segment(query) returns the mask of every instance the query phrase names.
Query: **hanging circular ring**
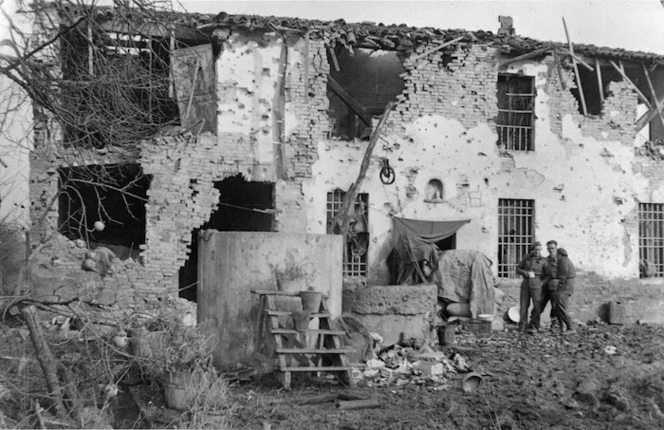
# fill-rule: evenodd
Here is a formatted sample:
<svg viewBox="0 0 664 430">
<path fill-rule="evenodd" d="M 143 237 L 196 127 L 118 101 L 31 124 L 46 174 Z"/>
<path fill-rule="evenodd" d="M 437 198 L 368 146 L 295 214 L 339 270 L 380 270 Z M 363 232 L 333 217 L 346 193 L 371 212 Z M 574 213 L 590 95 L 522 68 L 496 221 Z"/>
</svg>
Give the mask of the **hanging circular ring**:
<svg viewBox="0 0 664 430">
<path fill-rule="evenodd" d="M 389 162 L 386 158 L 383 163 L 383 166 L 380 171 L 380 179 L 383 184 L 389 185 L 394 183 L 396 178 L 395 171 L 389 166 Z"/>
</svg>

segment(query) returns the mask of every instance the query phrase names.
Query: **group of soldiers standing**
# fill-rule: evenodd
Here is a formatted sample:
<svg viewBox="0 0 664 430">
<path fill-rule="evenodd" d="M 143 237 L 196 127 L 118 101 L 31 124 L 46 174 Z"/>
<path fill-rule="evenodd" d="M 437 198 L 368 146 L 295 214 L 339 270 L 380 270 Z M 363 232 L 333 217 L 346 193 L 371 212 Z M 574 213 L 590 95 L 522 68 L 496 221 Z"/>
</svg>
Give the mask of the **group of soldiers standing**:
<svg viewBox="0 0 664 430">
<path fill-rule="evenodd" d="M 568 257 L 567 251 L 563 248 L 559 248 L 556 240 L 549 240 L 546 245 L 549 254 L 546 258 L 541 255 L 542 247 L 541 242 L 535 242 L 530 246 L 528 254 L 521 260 L 516 269 L 517 274 L 523 276 L 520 293 L 520 312 L 519 331 L 533 334 L 540 331 L 540 316 L 547 304 L 551 302 L 551 331 L 561 330 L 563 334 L 567 335 L 576 333 L 569 311 L 570 299 L 573 293 L 576 274 L 575 267 Z M 528 324 L 528 311 L 531 301 L 533 305 L 530 321 Z"/>
</svg>

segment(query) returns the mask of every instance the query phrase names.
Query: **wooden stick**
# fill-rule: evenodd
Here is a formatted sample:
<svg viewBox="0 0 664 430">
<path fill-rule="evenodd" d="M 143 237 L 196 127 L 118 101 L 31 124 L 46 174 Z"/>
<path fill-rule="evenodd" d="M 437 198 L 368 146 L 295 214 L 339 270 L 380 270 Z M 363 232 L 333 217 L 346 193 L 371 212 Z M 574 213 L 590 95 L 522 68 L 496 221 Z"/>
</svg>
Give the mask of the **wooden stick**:
<svg viewBox="0 0 664 430">
<path fill-rule="evenodd" d="M 580 97 L 580 99 L 584 116 L 587 116 L 588 113 L 581 81 L 576 60 L 573 55 L 572 61 L 576 79 Z M 573 45 L 570 39 L 568 31 L 564 17 L 561 19 L 563 20 L 564 28 L 566 36 L 568 43 L 570 53 L 573 54 Z"/>
<path fill-rule="evenodd" d="M 654 102 L 657 103 L 657 98 L 655 90 L 645 64 L 641 63 L 642 65 L 643 71 L 647 81 L 649 88 L 650 92 Z M 661 124 L 664 126 L 664 114 L 662 114 L 661 108 L 658 103 L 655 107 L 658 113 L 658 116 L 660 119 Z"/>
<path fill-rule="evenodd" d="M 558 55 L 556 50 L 553 51 L 554 55 L 554 60 L 556 64 L 556 68 L 558 72 L 559 79 L 561 84 L 561 88 L 566 91 L 566 85 L 563 74 L 562 70 L 562 66 L 560 62 L 560 59 Z"/>
<path fill-rule="evenodd" d="M 626 74 L 623 69 L 622 69 L 612 60 L 610 60 L 611 65 L 620 73 L 624 80 L 628 82 L 633 88 L 641 98 L 648 107 L 648 108 L 652 108 L 650 101 L 643 94 L 634 83 L 630 80 Z"/>
<path fill-rule="evenodd" d="M 554 49 L 550 44 L 549 46 L 531 52 L 505 61 L 499 64 L 497 68 L 503 68 L 510 64 L 525 60 L 531 58 L 538 56 Z"/>
<path fill-rule="evenodd" d="M 593 67 L 588 64 L 575 54 L 566 49 L 562 48 L 560 48 L 561 51 L 566 54 L 571 56 L 572 57 L 579 63 L 585 67 L 590 71 L 594 71 Z"/>
<path fill-rule="evenodd" d="M 64 418 L 68 415 L 63 402 L 61 390 L 57 376 L 56 364 L 54 359 L 38 324 L 35 317 L 36 313 L 36 308 L 33 304 L 23 308 L 22 312 L 29 330 L 30 337 L 45 378 L 48 392 L 54 402 L 57 414 L 59 418 Z"/>
<path fill-rule="evenodd" d="M 409 61 L 413 62 L 432 53 L 442 49 L 448 46 L 458 42 L 464 38 L 466 36 L 461 36 L 430 49 L 409 59 Z"/>
<path fill-rule="evenodd" d="M 598 59 L 595 59 L 595 64 L 598 82 L 598 86 L 600 99 L 601 104 L 603 104 L 604 100 L 604 93 L 602 79 L 601 71 L 601 67 Z"/>
<path fill-rule="evenodd" d="M 380 407 L 381 405 L 377 400 L 371 399 L 365 400 L 358 400 L 342 401 L 340 400 L 336 402 L 336 408 L 344 410 L 356 409 L 373 408 Z"/>
<path fill-rule="evenodd" d="M 194 70 L 194 76 L 190 95 L 185 116 L 184 120 L 182 125 L 186 127 L 190 114 L 192 104 L 195 92 L 196 85 L 198 76 L 198 70 L 200 66 L 200 58 L 201 57 L 197 56 L 195 65 Z"/>
</svg>

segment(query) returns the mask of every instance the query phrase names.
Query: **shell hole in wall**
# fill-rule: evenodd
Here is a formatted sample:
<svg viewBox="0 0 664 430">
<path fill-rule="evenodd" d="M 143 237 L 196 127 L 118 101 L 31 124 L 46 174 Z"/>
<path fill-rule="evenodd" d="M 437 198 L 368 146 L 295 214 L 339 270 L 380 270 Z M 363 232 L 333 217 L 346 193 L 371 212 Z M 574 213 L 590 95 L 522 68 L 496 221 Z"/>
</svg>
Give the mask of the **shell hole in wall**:
<svg viewBox="0 0 664 430">
<path fill-rule="evenodd" d="M 442 181 L 438 179 L 431 179 L 428 183 L 425 192 L 425 202 L 444 202 L 443 186 Z"/>
</svg>

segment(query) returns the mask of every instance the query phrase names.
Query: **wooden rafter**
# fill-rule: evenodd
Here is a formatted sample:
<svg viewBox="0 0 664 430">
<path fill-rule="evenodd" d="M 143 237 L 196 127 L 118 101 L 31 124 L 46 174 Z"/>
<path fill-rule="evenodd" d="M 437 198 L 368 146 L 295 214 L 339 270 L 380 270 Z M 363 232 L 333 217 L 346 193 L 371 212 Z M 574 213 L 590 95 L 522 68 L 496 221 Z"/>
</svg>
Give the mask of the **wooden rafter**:
<svg viewBox="0 0 664 430">
<path fill-rule="evenodd" d="M 564 48 L 559 48 L 561 52 L 565 54 L 570 56 L 580 64 L 590 71 L 594 71 L 593 67 L 587 63 L 582 59 L 574 53 Z"/>
<path fill-rule="evenodd" d="M 657 110 L 662 126 L 664 126 L 664 114 L 662 114 L 661 108 L 657 101 L 657 96 L 653 85 L 645 64 L 641 63 L 642 65 L 643 71 L 647 81 L 652 98 L 652 99 L 656 104 L 655 109 Z"/>
<path fill-rule="evenodd" d="M 572 61 L 575 75 L 579 92 L 580 99 L 584 116 L 588 114 L 586 103 L 580 76 L 578 70 L 577 61 L 574 55 L 573 45 L 570 38 L 566 23 L 564 18 L 562 18 L 565 32 L 569 48 L 569 51 L 572 56 Z"/>
<path fill-rule="evenodd" d="M 635 123 L 635 130 L 638 132 L 653 119 L 658 115 L 658 111 L 660 108 L 664 108 L 664 94 L 655 103 L 656 107 L 651 108 L 651 109 L 639 118 L 637 120 Z"/>
<path fill-rule="evenodd" d="M 648 107 L 648 108 L 652 108 L 649 100 L 648 99 L 629 78 L 626 74 L 623 68 L 619 67 L 612 59 L 610 62 L 611 64 L 615 69 L 622 76 L 625 81 L 629 83 Z"/>
<path fill-rule="evenodd" d="M 598 87 L 601 105 L 604 101 L 604 94 L 602 78 L 601 71 L 601 67 L 598 59 L 595 59 L 595 65 L 598 82 Z"/>
<path fill-rule="evenodd" d="M 333 91 L 346 103 L 351 110 L 356 113 L 365 124 L 371 126 L 372 118 L 370 115 L 368 115 L 360 103 L 355 100 L 331 75 L 328 75 L 328 84 Z"/>
</svg>

